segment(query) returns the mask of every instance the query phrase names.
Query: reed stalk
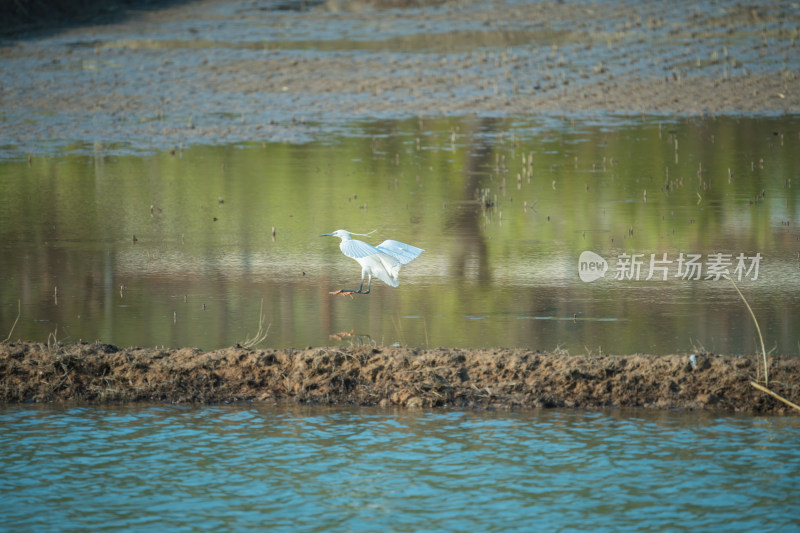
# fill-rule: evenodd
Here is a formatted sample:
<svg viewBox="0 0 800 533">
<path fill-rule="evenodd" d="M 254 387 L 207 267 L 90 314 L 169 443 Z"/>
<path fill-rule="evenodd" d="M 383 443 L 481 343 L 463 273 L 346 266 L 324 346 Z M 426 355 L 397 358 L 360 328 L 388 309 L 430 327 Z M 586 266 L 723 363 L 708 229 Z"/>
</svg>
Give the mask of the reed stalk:
<svg viewBox="0 0 800 533">
<path fill-rule="evenodd" d="M 761 391 L 770 395 L 797 410 L 800 411 L 800 406 L 784 398 L 767 388 L 755 382 L 751 381 L 751 385 L 755 388 Z"/>
<path fill-rule="evenodd" d="M 765 386 L 769 387 L 768 368 L 767 357 L 763 339 L 758 322 L 751 307 L 734 281 L 730 278 L 731 282 L 747 308 L 753 320 L 759 337 L 763 357 L 765 376 Z"/>
<path fill-rule="evenodd" d="M 2 341 L 2 343 L 5 343 L 9 341 L 17 324 L 21 314 L 21 303 L 19 299 L 18 302 L 18 314 L 14 322 L 8 335 L 5 340 Z"/>
<path fill-rule="evenodd" d="M 265 317 L 263 313 L 263 299 L 262 297 L 259 316 L 259 325 L 256 334 L 251 338 L 246 339 L 239 344 L 242 348 L 251 349 L 262 342 L 267 339 L 271 325 L 271 322 L 264 330 Z"/>
</svg>

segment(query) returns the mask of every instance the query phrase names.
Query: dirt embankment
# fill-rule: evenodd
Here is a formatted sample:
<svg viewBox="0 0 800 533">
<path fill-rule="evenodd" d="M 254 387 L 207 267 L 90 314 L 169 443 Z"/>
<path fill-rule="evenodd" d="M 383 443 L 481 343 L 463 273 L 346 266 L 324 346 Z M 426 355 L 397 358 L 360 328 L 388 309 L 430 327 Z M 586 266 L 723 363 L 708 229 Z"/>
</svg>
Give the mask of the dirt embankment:
<svg viewBox="0 0 800 533">
<path fill-rule="evenodd" d="M 102 344 L 48 345 L 24 342 L 0 344 L 0 402 L 113 402 L 120 401 L 215 402 L 257 401 L 421 407 L 487 408 L 598 407 L 641 407 L 665 409 L 699 409 L 761 413 L 789 413 L 788 406 L 753 388 L 749 382 L 763 376 L 763 365 L 757 357 L 697 355 L 695 368 L 687 355 L 578 356 L 513 349 L 477 350 L 374 347 L 251 350 L 233 347 L 206 353 L 196 349 L 119 348 Z M 800 357 L 770 357 L 770 388 L 794 402 L 800 395 Z"/>
</svg>

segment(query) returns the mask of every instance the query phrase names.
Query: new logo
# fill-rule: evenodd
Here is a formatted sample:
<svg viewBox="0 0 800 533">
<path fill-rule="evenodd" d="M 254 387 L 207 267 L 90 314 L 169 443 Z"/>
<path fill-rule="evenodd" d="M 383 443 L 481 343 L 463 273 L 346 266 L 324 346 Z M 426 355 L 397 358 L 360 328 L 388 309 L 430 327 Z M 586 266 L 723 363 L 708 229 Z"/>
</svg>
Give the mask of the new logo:
<svg viewBox="0 0 800 533">
<path fill-rule="evenodd" d="M 591 251 L 583 251 L 579 258 L 579 273 L 580 279 L 584 282 L 591 282 L 603 277 L 608 270 L 608 263 L 603 257 Z"/>
</svg>

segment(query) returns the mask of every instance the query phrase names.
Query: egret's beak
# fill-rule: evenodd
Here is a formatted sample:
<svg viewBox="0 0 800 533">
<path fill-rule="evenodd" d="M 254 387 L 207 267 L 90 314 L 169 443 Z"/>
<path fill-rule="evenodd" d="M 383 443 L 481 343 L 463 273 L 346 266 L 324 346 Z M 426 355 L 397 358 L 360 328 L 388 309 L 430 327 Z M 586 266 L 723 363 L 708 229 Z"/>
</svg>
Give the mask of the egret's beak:
<svg viewBox="0 0 800 533">
<path fill-rule="evenodd" d="M 328 234 L 322 234 L 319 236 L 332 236 L 335 234 L 331 233 L 326 233 Z"/>
</svg>

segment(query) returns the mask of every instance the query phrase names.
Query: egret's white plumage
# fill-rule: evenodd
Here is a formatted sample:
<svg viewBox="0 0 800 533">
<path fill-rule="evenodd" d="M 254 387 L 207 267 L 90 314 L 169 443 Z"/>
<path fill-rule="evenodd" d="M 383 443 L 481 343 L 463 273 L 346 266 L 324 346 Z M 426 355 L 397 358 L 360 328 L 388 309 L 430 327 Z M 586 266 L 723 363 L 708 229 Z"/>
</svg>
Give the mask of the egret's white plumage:
<svg viewBox="0 0 800 533">
<path fill-rule="evenodd" d="M 355 259 L 363 267 L 360 290 L 347 292 L 370 293 L 371 277 L 376 277 L 388 285 L 398 287 L 398 278 L 400 267 L 416 258 L 425 250 L 394 240 L 387 240 L 376 246 L 371 245 L 359 240 L 352 239 L 352 233 L 345 230 L 339 230 L 320 236 L 335 236 L 341 238 L 340 249 L 345 256 Z M 365 276 L 369 276 L 368 288 L 363 292 L 363 283 Z"/>
</svg>

